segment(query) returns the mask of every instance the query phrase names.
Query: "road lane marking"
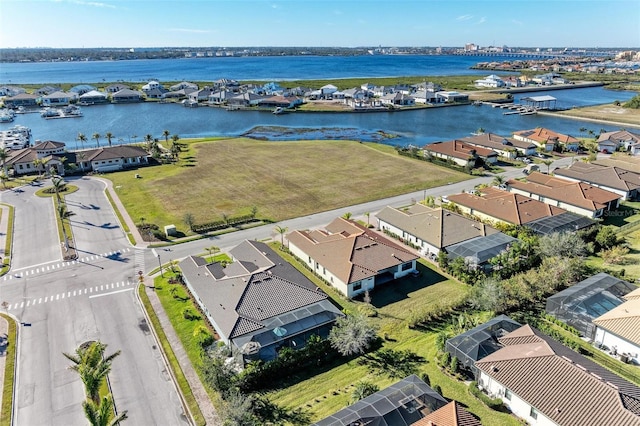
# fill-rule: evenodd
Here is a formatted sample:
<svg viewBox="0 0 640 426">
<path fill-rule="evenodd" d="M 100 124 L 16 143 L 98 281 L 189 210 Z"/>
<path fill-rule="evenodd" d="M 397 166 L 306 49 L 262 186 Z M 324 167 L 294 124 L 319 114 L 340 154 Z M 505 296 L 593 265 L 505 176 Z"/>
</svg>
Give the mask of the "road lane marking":
<svg viewBox="0 0 640 426">
<path fill-rule="evenodd" d="M 94 298 L 111 295 L 119 293 L 126 292 L 134 290 L 133 288 L 127 288 L 129 289 L 125 289 L 117 290 L 112 292 L 89 296 L 89 298 Z"/>
</svg>

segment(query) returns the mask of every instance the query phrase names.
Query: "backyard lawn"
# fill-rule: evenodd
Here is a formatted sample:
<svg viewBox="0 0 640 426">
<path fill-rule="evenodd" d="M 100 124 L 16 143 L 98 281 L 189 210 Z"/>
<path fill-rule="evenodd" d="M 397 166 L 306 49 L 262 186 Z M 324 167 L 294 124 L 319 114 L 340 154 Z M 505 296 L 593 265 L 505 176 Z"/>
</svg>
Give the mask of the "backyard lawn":
<svg viewBox="0 0 640 426">
<path fill-rule="evenodd" d="M 432 387 L 437 384 L 441 387 L 446 398 L 454 399 L 464 404 L 486 424 L 499 425 L 516 425 L 520 424 L 515 417 L 489 409 L 468 393 L 467 385 L 444 374 L 437 366 L 435 360 L 436 352 L 435 341 L 439 330 L 427 330 L 411 329 L 407 327 L 408 319 L 415 310 L 423 310 L 433 306 L 454 303 L 466 294 L 468 287 L 439 273 L 435 268 L 423 261 L 420 267 L 422 274 L 418 277 L 407 277 L 373 291 L 371 295 L 371 303 L 377 312 L 377 316 L 368 319 L 377 327 L 379 336 L 385 336 L 384 347 L 396 350 L 410 350 L 423 358 L 418 374 L 425 373 L 429 375 Z M 291 409 L 300 408 L 311 414 L 312 421 L 317 421 L 348 405 L 354 385 L 360 381 L 367 380 L 377 384 L 381 389 L 398 380 L 370 373 L 366 367 L 358 363 L 358 358 L 318 371 L 306 371 L 282 385 L 280 389 L 272 390 L 266 394 L 273 402 Z M 340 304 L 347 310 L 356 311 L 365 303 L 348 301 L 341 299 Z M 279 252 L 284 258 L 289 260 L 287 256 Z M 317 284 L 325 289 L 325 284 Z M 480 318 L 484 321 L 490 318 Z"/>
<path fill-rule="evenodd" d="M 253 206 L 257 207 L 257 218 L 276 221 L 388 197 L 468 179 L 469 175 L 438 167 L 426 162 L 399 156 L 391 146 L 345 141 L 316 141 L 268 142 L 243 138 L 184 141 L 188 150 L 182 153 L 180 163 L 162 165 L 108 174 L 128 212 L 137 224 L 142 218 L 161 227 L 174 223 L 179 230 L 188 233 L 183 218 L 186 213 L 193 214 L 196 224 L 219 220 L 225 215 L 231 217 L 250 214 Z"/>
</svg>

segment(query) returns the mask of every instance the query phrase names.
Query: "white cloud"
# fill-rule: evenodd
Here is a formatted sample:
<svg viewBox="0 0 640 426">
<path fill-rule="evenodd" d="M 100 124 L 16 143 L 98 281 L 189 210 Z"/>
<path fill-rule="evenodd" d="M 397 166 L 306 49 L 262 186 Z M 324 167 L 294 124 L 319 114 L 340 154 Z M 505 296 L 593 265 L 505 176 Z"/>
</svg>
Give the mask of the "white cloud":
<svg viewBox="0 0 640 426">
<path fill-rule="evenodd" d="M 462 15 L 457 17 L 456 20 L 459 21 L 465 21 L 469 20 L 473 18 L 473 15 L 471 15 L 465 14 L 467 15 Z"/>
<path fill-rule="evenodd" d="M 519 26 L 521 26 L 524 24 L 522 23 L 524 22 L 520 21 L 513 19 L 512 22 L 513 23 Z"/>
<path fill-rule="evenodd" d="M 118 8 L 114 5 L 106 3 L 78 0 L 68 0 L 68 3 L 79 5 L 95 7 L 104 8 L 110 8 L 114 9 Z"/>
<path fill-rule="evenodd" d="M 486 22 L 486 17 L 481 17 L 477 23 L 478 25 L 481 24 L 482 24 Z"/>
</svg>

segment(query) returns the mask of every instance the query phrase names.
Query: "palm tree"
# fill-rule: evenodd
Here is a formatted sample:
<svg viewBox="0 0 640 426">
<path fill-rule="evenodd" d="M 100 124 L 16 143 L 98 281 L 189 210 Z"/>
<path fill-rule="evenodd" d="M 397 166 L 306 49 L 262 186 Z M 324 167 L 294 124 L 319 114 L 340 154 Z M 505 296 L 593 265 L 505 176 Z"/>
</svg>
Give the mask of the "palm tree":
<svg viewBox="0 0 640 426">
<path fill-rule="evenodd" d="M 65 250 L 69 250 L 69 243 L 68 238 L 64 224 L 65 220 L 69 220 L 75 213 L 67 209 L 66 203 L 59 203 L 57 209 L 58 214 L 62 223 L 62 228 L 64 240 Z"/>
<path fill-rule="evenodd" d="M 504 176 L 502 175 L 495 175 L 492 181 L 492 185 L 495 186 L 499 186 L 504 184 L 505 182 L 506 181 Z"/>
<path fill-rule="evenodd" d="M 92 140 L 93 138 L 96 142 L 96 145 L 98 149 L 99 147 L 99 140 L 101 136 L 99 133 L 94 133 L 92 136 Z"/>
<path fill-rule="evenodd" d="M 284 235 L 288 230 L 288 228 L 283 226 L 278 225 L 278 226 L 275 227 L 274 230 L 281 235 L 281 245 L 284 249 Z"/>
<path fill-rule="evenodd" d="M 87 136 L 82 133 L 78 133 L 76 140 L 81 142 L 81 145 L 84 150 L 84 144 L 87 140 Z"/>
<path fill-rule="evenodd" d="M 147 144 L 147 149 L 150 151 L 152 149 L 153 137 L 151 134 L 147 134 L 146 136 L 145 134 L 144 140 Z"/>
<path fill-rule="evenodd" d="M 82 404 L 85 416 L 89 422 L 90 426 L 113 426 L 117 425 L 128 418 L 126 410 L 122 412 L 116 417 L 114 417 L 113 401 L 111 395 L 103 397 L 102 401 L 98 405 L 93 401 L 86 401 Z"/>
<path fill-rule="evenodd" d="M 542 160 L 542 163 L 546 165 L 547 169 L 547 174 L 549 174 L 550 168 L 550 166 L 553 162 L 553 160 L 547 159 L 546 160 Z"/>
<path fill-rule="evenodd" d="M 220 251 L 220 248 L 216 246 L 209 246 L 211 247 L 206 247 L 206 249 L 209 253 L 209 258 L 210 256 L 212 263 L 215 258 L 215 254 L 219 251 Z"/>
<path fill-rule="evenodd" d="M 81 171 L 84 172 L 84 159 L 86 158 L 86 154 L 83 152 L 78 152 L 76 155 L 76 157 L 79 163 L 80 163 Z"/>
<path fill-rule="evenodd" d="M 81 346 L 77 348 L 75 354 L 71 354 L 63 353 L 63 355 L 73 363 L 69 368 L 79 373 L 82 381 L 83 381 L 88 398 L 95 404 L 99 404 L 99 390 L 103 380 L 111 370 L 111 365 L 113 361 L 122 352 L 118 351 L 106 357 L 103 355 L 107 345 L 96 340 L 87 346 Z"/>
<path fill-rule="evenodd" d="M 60 193 L 64 191 L 66 188 L 66 183 L 62 177 L 53 177 L 52 180 L 53 189 L 56 195 L 59 204 L 61 200 L 61 196 Z"/>
<path fill-rule="evenodd" d="M 105 135 L 105 138 L 106 136 L 108 142 L 108 146 L 111 147 L 112 145 L 112 138 L 114 137 L 112 133 L 111 132 L 107 132 Z"/>
<path fill-rule="evenodd" d="M 345 212 L 347 213 L 343 214 L 342 218 L 347 219 L 345 220 L 350 220 L 352 216 L 352 213 L 350 212 Z"/>
<path fill-rule="evenodd" d="M 9 179 L 8 175 L 3 171 L 0 171 L 0 180 L 2 183 L 3 188 L 6 189 L 6 183 Z"/>
<path fill-rule="evenodd" d="M 370 225 L 370 214 L 372 213 L 368 212 L 365 212 L 364 214 L 367 218 L 367 227 L 371 226 Z"/>
<path fill-rule="evenodd" d="M 169 130 L 165 130 L 163 131 L 163 135 L 165 138 L 165 142 L 168 142 L 169 134 L 170 136 L 170 132 Z"/>
</svg>

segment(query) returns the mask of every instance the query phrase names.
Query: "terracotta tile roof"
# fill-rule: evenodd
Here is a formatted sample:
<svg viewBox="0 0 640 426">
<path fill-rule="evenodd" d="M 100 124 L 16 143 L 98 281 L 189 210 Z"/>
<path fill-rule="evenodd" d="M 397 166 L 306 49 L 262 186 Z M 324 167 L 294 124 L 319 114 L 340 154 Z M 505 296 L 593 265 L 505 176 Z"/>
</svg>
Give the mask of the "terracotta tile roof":
<svg viewBox="0 0 640 426">
<path fill-rule="evenodd" d="M 39 143 L 31 148 L 32 149 L 36 151 L 46 150 L 57 149 L 64 147 L 65 147 L 65 143 L 47 140 Z"/>
<path fill-rule="evenodd" d="M 605 141 L 613 141 L 616 145 L 621 142 L 625 141 L 629 141 L 640 142 L 640 134 L 630 132 L 626 130 L 621 130 L 619 131 L 614 131 L 602 133 L 599 136 L 597 140 L 598 143 Z"/>
<path fill-rule="evenodd" d="M 434 152 L 456 158 L 466 160 L 473 156 L 473 151 L 480 157 L 498 156 L 496 152 L 490 149 L 474 146 L 459 140 L 452 140 L 450 141 L 432 143 L 424 146 L 423 150 L 429 152 Z"/>
<path fill-rule="evenodd" d="M 631 299 L 626 301 L 592 321 L 595 325 L 612 333 L 640 347 L 640 298 L 634 295 Z"/>
<path fill-rule="evenodd" d="M 479 420 L 466 410 L 456 401 L 451 401 L 451 402 L 435 411 L 432 412 L 420 420 L 412 424 L 412 426 L 482 426 Z"/>
<path fill-rule="evenodd" d="M 532 172 L 527 178 L 526 182 L 514 179 L 507 180 L 507 187 L 514 188 L 532 194 L 538 195 L 550 200 L 563 202 L 578 207 L 594 211 L 605 208 L 610 203 L 620 199 L 620 195 L 594 186 L 584 182 L 578 182 L 544 174 L 539 172 Z"/>
<path fill-rule="evenodd" d="M 629 191 L 640 188 L 640 174 L 614 166 L 606 166 L 589 163 L 580 162 L 576 162 L 565 168 L 558 168 L 554 170 L 554 175 L 567 177 L 602 186 L 625 191 Z"/>
<path fill-rule="evenodd" d="M 475 366 L 559 426 L 591 425 L 613 425 L 640 426 L 640 388 L 628 382 L 529 326 L 524 326 L 502 338 L 500 342 L 515 343 L 517 339 L 529 338 L 529 343 L 508 345 L 477 362 Z"/>
<path fill-rule="evenodd" d="M 544 217 L 553 216 L 566 213 L 566 210 L 517 194 L 511 193 L 493 188 L 485 188 L 480 195 L 476 195 L 469 193 L 454 194 L 448 197 L 451 202 L 471 209 L 476 212 L 482 213 L 492 217 L 509 223 L 521 225 Z"/>
<path fill-rule="evenodd" d="M 483 133 L 469 137 L 463 138 L 463 141 L 467 141 L 468 143 L 480 145 L 492 150 L 503 150 L 511 148 L 509 147 L 524 149 L 531 149 L 537 147 L 533 143 L 502 136 L 491 133 Z"/>
<path fill-rule="evenodd" d="M 431 208 L 418 203 L 405 210 L 401 210 L 391 207 L 386 207 L 376 215 L 378 219 L 390 224 L 438 248 L 442 248 L 478 237 L 495 234 L 500 232 L 492 227 L 442 208 Z"/>
<path fill-rule="evenodd" d="M 289 241 L 345 283 L 355 282 L 365 278 L 377 275 L 379 271 L 417 259 L 416 255 L 395 242 L 376 233 L 354 222 L 341 218 L 337 218 L 325 227 L 326 231 L 319 230 L 309 231 L 294 231 L 286 237 Z"/>
<path fill-rule="evenodd" d="M 565 144 L 574 144 L 579 143 L 579 140 L 569 135 L 561 134 L 551 130 L 544 128 L 539 127 L 534 129 L 529 130 L 525 130 L 514 132 L 514 135 L 519 135 L 526 138 L 534 141 L 541 144 L 548 142 L 551 142 L 556 140 L 560 143 Z"/>
<path fill-rule="evenodd" d="M 141 147 L 125 145 L 116 145 L 118 146 L 96 148 L 82 151 L 85 155 L 84 161 L 93 161 L 124 158 L 141 157 L 148 157 L 149 155 L 147 151 Z"/>
</svg>

